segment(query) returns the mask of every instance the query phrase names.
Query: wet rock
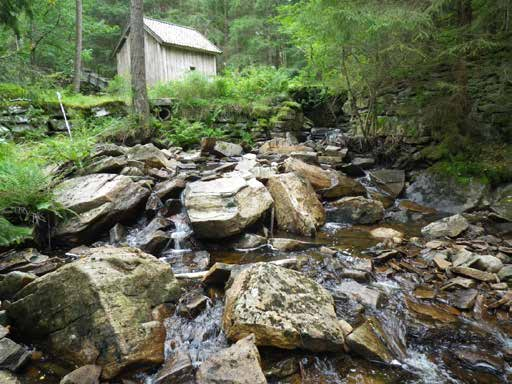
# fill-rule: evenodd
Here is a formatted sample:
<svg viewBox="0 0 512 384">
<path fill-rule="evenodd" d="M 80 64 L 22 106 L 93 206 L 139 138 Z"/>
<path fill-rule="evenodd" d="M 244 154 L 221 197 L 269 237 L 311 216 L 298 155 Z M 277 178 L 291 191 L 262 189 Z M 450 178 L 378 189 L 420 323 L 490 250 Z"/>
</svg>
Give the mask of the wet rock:
<svg viewBox="0 0 512 384">
<path fill-rule="evenodd" d="M 368 199 L 359 196 L 357 197 L 346 197 L 336 201 L 333 204 L 337 209 L 335 213 L 336 219 L 346 223 L 359 224 L 370 224 L 375 223 L 383 219 L 384 215 L 384 209 L 382 203 L 378 201 Z"/>
<path fill-rule="evenodd" d="M 344 175 L 338 173 L 336 176 L 336 180 L 334 185 L 327 189 L 323 189 L 318 191 L 322 196 L 323 198 L 330 199 L 335 199 L 350 196 L 355 196 L 364 195 L 366 192 L 366 190 L 362 184 L 358 181 Z"/>
<path fill-rule="evenodd" d="M 374 317 L 370 317 L 360 326 L 347 336 L 347 343 L 350 349 L 365 358 L 371 361 L 379 361 L 388 364 L 390 364 L 397 360 L 405 359 L 406 353 L 406 347 L 401 340 L 391 335 L 382 325 L 378 319 Z"/>
<path fill-rule="evenodd" d="M 447 282 L 444 286 L 443 284 L 442 290 L 446 290 L 450 289 L 454 287 L 458 287 L 465 288 L 465 289 L 472 288 L 476 286 L 476 284 L 475 280 L 458 276 L 447 281 Z"/>
<path fill-rule="evenodd" d="M 62 378 L 59 384 L 100 384 L 100 377 L 102 369 L 100 366 L 94 365 L 85 365 L 71 372 Z"/>
<path fill-rule="evenodd" d="M 260 365 L 260 356 L 258 350 L 255 345 L 255 339 L 252 334 L 238 341 L 238 342 L 229 348 L 220 351 L 203 362 L 199 368 L 196 376 L 197 384 L 266 384 L 267 382 Z"/>
<path fill-rule="evenodd" d="M 20 251 L 15 250 L 2 254 L 0 258 L 0 272 L 4 273 L 18 269 L 24 269 L 26 273 L 32 269 L 42 265 L 49 261 L 49 257 L 40 253 L 38 250 L 32 248 L 28 248 Z"/>
<path fill-rule="evenodd" d="M 8 338 L 4 337 L 0 339 L 0 370 L 8 370 L 13 372 L 17 371 L 25 365 L 30 359 L 31 354 L 25 348 L 11 340 Z"/>
<path fill-rule="evenodd" d="M 512 184 L 507 185 L 502 187 L 497 190 L 495 194 L 493 203 L 491 205 L 491 209 L 500 217 L 512 223 Z"/>
<path fill-rule="evenodd" d="M 158 372 L 155 377 L 154 384 L 192 384 L 195 382 L 194 377 L 194 368 L 189 353 L 184 351 L 178 350 L 164 365 Z"/>
<path fill-rule="evenodd" d="M 3 384 L 21 384 L 21 383 L 17 377 L 15 375 L 8 371 L 2 370 L 0 370 L 0 382 Z"/>
<path fill-rule="evenodd" d="M 455 237 L 459 235 L 466 230 L 469 226 L 469 222 L 461 215 L 458 214 L 453 216 L 447 217 L 432 223 L 422 228 L 421 232 L 423 236 L 431 238 L 444 237 Z"/>
<path fill-rule="evenodd" d="M 453 273 L 468 277 L 474 279 L 481 281 L 488 282 L 496 282 L 497 278 L 495 274 L 479 270 L 474 268 L 466 267 L 458 266 L 460 267 L 454 267 L 450 269 Z"/>
<path fill-rule="evenodd" d="M 182 316 L 190 317 L 192 318 L 198 315 L 201 311 L 205 309 L 209 299 L 199 291 L 192 291 L 188 292 L 180 298 L 177 308 L 177 312 Z"/>
<path fill-rule="evenodd" d="M 456 308 L 464 310 L 472 309 L 474 305 L 478 292 L 476 289 L 460 289 L 453 292 L 450 292 L 448 296 L 448 300 L 451 305 Z"/>
<path fill-rule="evenodd" d="M 267 243 L 267 239 L 265 237 L 249 233 L 245 233 L 228 244 L 228 248 L 235 249 L 250 249 L 257 248 Z"/>
<path fill-rule="evenodd" d="M 451 312 L 444 308 L 438 305 L 434 304 L 429 304 L 416 302 L 406 297 L 406 304 L 408 309 L 416 313 L 417 316 L 421 319 L 434 322 L 447 323 L 452 323 L 457 321 L 456 314 Z"/>
<path fill-rule="evenodd" d="M 314 243 L 285 238 L 273 238 L 268 241 L 271 247 L 277 250 L 286 252 L 306 249 L 311 247 L 315 245 Z"/>
<path fill-rule="evenodd" d="M 111 226 L 115 223 L 131 218 L 149 195 L 149 190 L 132 181 L 129 177 L 125 176 L 108 174 L 94 174 L 67 180 L 57 186 L 55 193 L 56 202 L 60 204 L 65 208 L 73 211 L 78 215 L 72 215 L 55 229 L 54 236 L 58 242 L 73 243 L 82 243 L 92 240 L 97 235 Z"/>
<path fill-rule="evenodd" d="M 185 179 L 179 177 L 169 180 L 160 182 L 156 184 L 153 191 L 159 198 L 163 200 L 171 198 L 179 198 L 186 185 Z"/>
<path fill-rule="evenodd" d="M 512 280 L 512 265 L 506 265 L 498 272 L 498 276 L 500 280 L 504 281 L 508 281 Z"/>
<path fill-rule="evenodd" d="M 91 256 L 68 264 L 53 273 L 38 279 L 18 292 L 7 309 L 9 317 L 18 331 L 32 341 L 42 340 L 53 354 L 70 363 L 78 365 L 97 364 L 103 366 L 102 378 L 109 379 L 117 375 L 121 370 L 130 365 L 159 364 L 163 362 L 165 333 L 163 325 L 152 318 L 152 309 L 159 305 L 176 299 L 180 293 L 179 285 L 168 264 L 160 262 L 152 256 L 133 248 L 93 247 Z"/>
<path fill-rule="evenodd" d="M 111 245 L 112 244 L 117 244 L 121 242 L 125 237 L 127 232 L 125 227 L 121 224 L 118 223 L 111 228 L 109 232 L 109 237 Z"/>
<path fill-rule="evenodd" d="M 267 263 L 257 263 L 239 272 L 234 279 L 231 286 L 226 292 L 226 301 L 223 319 L 223 327 L 228 339 L 238 340 L 252 333 L 256 334 L 256 345 L 272 346 L 285 349 L 301 348 L 316 351 L 336 351 L 342 349 L 343 341 L 343 333 L 336 317 L 333 298 L 322 286 L 298 272 L 290 270 Z"/>
<path fill-rule="evenodd" d="M 290 157 L 301 160 L 302 161 L 306 163 L 315 165 L 319 165 L 319 160 L 318 153 L 310 150 L 309 151 L 303 152 L 291 152 Z"/>
<path fill-rule="evenodd" d="M 143 230 L 139 231 L 134 239 L 129 245 L 137 247 L 146 252 L 153 254 L 157 254 L 162 251 L 172 238 L 168 230 L 172 223 L 171 220 L 161 217 L 155 217 Z"/>
<path fill-rule="evenodd" d="M 216 262 L 209 270 L 207 274 L 203 277 L 202 282 L 205 284 L 209 284 L 224 285 L 229 279 L 232 271 L 238 267 L 237 265 L 224 263 Z"/>
<path fill-rule="evenodd" d="M 488 193 L 488 186 L 473 179 L 469 183 L 465 184 L 458 182 L 456 178 L 427 171 L 424 171 L 418 175 L 414 181 L 407 189 L 406 194 L 409 199 L 420 204 L 437 209 L 438 211 L 452 213 L 460 213 L 476 207 L 485 199 Z"/>
<path fill-rule="evenodd" d="M 241 156 L 243 152 L 243 148 L 240 145 L 228 142 L 216 140 L 216 141 L 212 149 L 212 153 L 219 156 L 226 157 Z"/>
<path fill-rule="evenodd" d="M 436 210 L 432 208 L 427 207 L 409 200 L 401 200 L 399 204 L 400 209 L 403 210 L 410 212 L 419 213 L 426 215 L 430 215 L 436 213 Z"/>
<path fill-rule="evenodd" d="M 278 379 L 283 379 L 288 377 L 292 375 L 298 371 L 300 368 L 299 358 L 295 357 L 289 357 L 279 361 L 273 364 L 265 369 L 264 373 L 267 378 Z"/>
<path fill-rule="evenodd" d="M 363 271 L 355 269 L 344 268 L 340 275 L 342 278 L 346 278 L 354 280 L 361 283 L 368 283 L 370 280 L 370 273 Z"/>
<path fill-rule="evenodd" d="M 437 267 L 442 270 L 446 270 L 452 266 L 452 263 L 447 260 L 448 255 L 444 253 L 438 252 L 434 255 L 433 260 Z"/>
<path fill-rule="evenodd" d="M 347 296 L 353 300 L 357 301 L 364 305 L 367 305 L 371 307 L 376 308 L 381 307 L 384 301 L 384 295 L 380 291 L 375 289 L 369 288 L 355 281 L 345 281 L 337 286 L 336 292 Z"/>
<path fill-rule="evenodd" d="M 273 201 L 271 196 L 264 186 L 255 179 L 245 180 L 242 176 L 235 175 L 205 182 L 201 181 L 189 183 L 184 193 L 184 201 L 191 224 L 197 237 L 213 239 L 223 238 L 238 234 L 257 221 L 271 206 Z"/>
<path fill-rule="evenodd" d="M 467 349 L 460 350 L 455 350 L 455 357 L 461 361 L 464 365 L 470 369 L 480 371 L 487 372 L 495 374 L 502 374 L 505 368 L 503 360 L 489 353 L 482 351 L 474 351 Z"/>
<path fill-rule="evenodd" d="M 403 170 L 385 169 L 378 170 L 373 170 L 368 173 L 371 181 L 379 187 L 383 191 L 391 196 L 395 198 L 399 196 L 404 188 L 405 182 L 405 173 Z"/>
<path fill-rule="evenodd" d="M 0 275 L 0 300 L 9 299 L 25 286 L 35 280 L 38 277 L 34 274 L 17 271 L 14 271 L 4 275 Z"/>
<path fill-rule="evenodd" d="M 145 164 L 146 167 L 151 168 L 165 168 L 170 165 L 169 161 L 163 152 L 152 144 L 139 145 L 136 145 L 128 149 L 127 154 L 127 159 L 132 160 L 139 161 Z"/>
<path fill-rule="evenodd" d="M 306 152 L 311 151 L 311 148 L 301 145 L 297 145 L 291 144 L 288 140 L 280 138 L 275 138 L 268 141 L 263 144 L 259 149 L 259 154 L 267 154 L 271 153 L 278 154 L 289 154 L 293 152 Z"/>
<path fill-rule="evenodd" d="M 293 172 L 298 175 L 308 180 L 311 184 L 315 190 L 324 189 L 330 188 L 335 182 L 337 178 L 337 173 L 331 170 L 325 170 L 320 167 L 313 165 L 308 164 L 298 159 L 293 158 L 289 158 L 284 162 L 285 172 Z"/>
<path fill-rule="evenodd" d="M 268 188 L 274 200 L 275 208 L 275 215 L 278 227 L 286 231 L 306 236 L 311 236 L 315 235 L 318 228 L 325 223 L 325 211 L 314 190 L 309 182 L 299 177 L 293 173 L 287 173 L 274 176 L 268 180 Z"/>
</svg>

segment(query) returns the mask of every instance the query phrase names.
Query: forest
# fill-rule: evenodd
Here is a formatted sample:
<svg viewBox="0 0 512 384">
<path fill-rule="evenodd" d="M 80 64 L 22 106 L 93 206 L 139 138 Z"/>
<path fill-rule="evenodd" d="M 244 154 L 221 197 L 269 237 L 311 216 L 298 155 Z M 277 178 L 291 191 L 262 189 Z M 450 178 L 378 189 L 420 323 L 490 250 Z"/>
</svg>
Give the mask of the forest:
<svg viewBox="0 0 512 384">
<path fill-rule="evenodd" d="M 182 383 L 504 383 L 512 381 L 512 19 L 511 0 L 0 0 L 0 334 L 0 382 L 9 384 Z"/>
</svg>

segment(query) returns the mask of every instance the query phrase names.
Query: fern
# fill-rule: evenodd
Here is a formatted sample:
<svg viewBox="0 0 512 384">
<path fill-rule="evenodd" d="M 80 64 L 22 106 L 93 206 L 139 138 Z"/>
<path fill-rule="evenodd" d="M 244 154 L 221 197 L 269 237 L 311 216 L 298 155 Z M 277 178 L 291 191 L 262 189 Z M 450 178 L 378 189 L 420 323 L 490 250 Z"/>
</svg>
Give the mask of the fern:
<svg viewBox="0 0 512 384">
<path fill-rule="evenodd" d="M 2 217 L 0 217 L 0 247 L 5 247 L 20 243 L 32 237 L 33 230 L 31 228 L 13 225 L 9 221 Z"/>
</svg>

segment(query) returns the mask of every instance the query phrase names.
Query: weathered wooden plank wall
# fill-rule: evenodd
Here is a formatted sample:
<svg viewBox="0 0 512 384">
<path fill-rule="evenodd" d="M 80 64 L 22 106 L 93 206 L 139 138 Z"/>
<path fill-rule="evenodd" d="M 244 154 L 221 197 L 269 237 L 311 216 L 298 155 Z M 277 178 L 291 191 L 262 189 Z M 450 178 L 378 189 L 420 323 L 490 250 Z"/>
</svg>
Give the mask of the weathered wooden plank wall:
<svg viewBox="0 0 512 384">
<path fill-rule="evenodd" d="M 208 76 L 215 76 L 217 72 L 215 55 L 211 53 L 188 50 L 159 44 L 157 40 L 145 31 L 146 69 L 146 79 L 149 86 L 159 83 L 166 82 L 183 78 L 188 73 L 193 69 Z M 126 76 L 130 74 L 130 53 L 129 40 L 128 38 L 117 53 L 117 67 L 119 75 Z"/>
</svg>

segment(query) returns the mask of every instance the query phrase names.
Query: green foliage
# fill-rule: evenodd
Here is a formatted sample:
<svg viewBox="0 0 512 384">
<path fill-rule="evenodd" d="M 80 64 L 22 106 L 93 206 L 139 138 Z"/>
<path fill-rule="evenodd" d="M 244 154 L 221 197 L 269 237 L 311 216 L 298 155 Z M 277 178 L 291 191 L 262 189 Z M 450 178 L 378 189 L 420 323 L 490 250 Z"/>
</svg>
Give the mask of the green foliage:
<svg viewBox="0 0 512 384">
<path fill-rule="evenodd" d="M 0 216 L 0 247 L 7 247 L 7 246 L 19 244 L 28 239 L 32 237 L 33 232 L 32 228 L 25 227 L 21 226 L 16 226 L 12 224 L 6 219 Z"/>
<path fill-rule="evenodd" d="M 188 147 L 200 143 L 202 138 L 207 137 L 215 137 L 219 138 L 224 136 L 224 132 L 222 130 L 208 127 L 202 122 L 190 122 L 186 119 L 174 118 L 167 122 L 163 123 L 159 128 L 159 134 L 162 138 L 168 140 L 173 145 L 184 147 Z"/>
<path fill-rule="evenodd" d="M 19 85 L 10 83 L 0 83 L 0 102 L 5 101 L 3 102 L 13 99 L 15 99 L 27 97 L 28 93 L 24 88 Z"/>
<path fill-rule="evenodd" d="M 60 214 L 60 208 L 54 203 L 51 189 L 52 177 L 46 173 L 41 163 L 34 160 L 25 158 L 19 149 L 12 145 L 0 144 L 0 246 L 18 243 L 32 235 L 32 229 L 25 226 L 33 226 L 44 220 L 49 213 Z"/>
<path fill-rule="evenodd" d="M 129 79 L 119 75 L 117 75 L 112 79 L 110 80 L 108 85 L 107 92 L 109 94 L 119 96 L 127 97 L 130 93 L 130 83 Z"/>
</svg>

